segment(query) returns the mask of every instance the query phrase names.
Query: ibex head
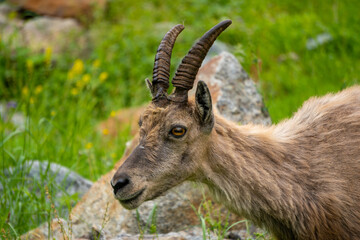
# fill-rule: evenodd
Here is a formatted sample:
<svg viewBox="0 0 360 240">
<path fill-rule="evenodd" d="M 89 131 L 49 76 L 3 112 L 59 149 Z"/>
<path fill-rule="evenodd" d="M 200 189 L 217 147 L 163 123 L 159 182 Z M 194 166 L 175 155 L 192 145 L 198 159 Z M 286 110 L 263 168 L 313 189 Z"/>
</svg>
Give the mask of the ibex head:
<svg viewBox="0 0 360 240">
<path fill-rule="evenodd" d="M 204 82 L 200 81 L 197 86 L 195 97 L 195 102 L 188 102 L 188 92 L 193 86 L 198 71 L 208 51 L 218 36 L 232 23 L 229 19 L 220 23 L 207 32 L 191 49 L 181 62 L 172 81 L 175 91 L 170 95 L 166 94 L 169 86 L 171 52 L 176 39 L 180 32 L 185 28 L 181 25 L 175 26 L 166 34 L 161 42 L 156 55 L 153 71 L 153 81 L 146 80 L 149 89 L 153 97 L 152 101 L 142 115 L 139 122 L 140 128 L 139 144 L 116 172 L 111 182 L 115 196 L 125 208 L 132 209 L 138 207 L 142 202 L 156 198 L 164 192 L 186 180 L 194 179 L 195 174 L 201 163 L 200 160 L 205 153 L 205 146 L 208 141 L 214 122 L 210 92 Z"/>
</svg>

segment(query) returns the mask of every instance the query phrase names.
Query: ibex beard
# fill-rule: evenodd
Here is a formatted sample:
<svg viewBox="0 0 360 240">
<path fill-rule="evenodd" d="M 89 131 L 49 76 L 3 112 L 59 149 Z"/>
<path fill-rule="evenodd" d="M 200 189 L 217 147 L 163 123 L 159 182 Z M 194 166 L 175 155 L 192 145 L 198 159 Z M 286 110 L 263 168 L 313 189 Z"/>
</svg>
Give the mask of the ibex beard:
<svg viewBox="0 0 360 240">
<path fill-rule="evenodd" d="M 146 80 L 153 99 L 139 120 L 140 129 L 139 136 L 136 140 L 138 144 L 131 154 L 119 168 L 111 181 L 115 196 L 126 209 L 134 209 L 145 201 L 156 198 L 171 188 L 187 180 L 205 183 L 218 199 L 234 212 L 251 220 L 257 225 L 266 227 L 277 239 L 360 239 L 360 86 L 354 86 L 336 94 L 329 94 L 321 98 L 313 98 L 307 101 L 292 118 L 273 126 L 257 126 L 253 125 L 239 126 L 213 113 L 210 91 L 204 82 L 198 81 L 194 100 L 188 100 L 188 91 L 192 88 L 199 68 L 207 52 L 219 34 L 230 25 L 231 21 L 227 20 L 220 23 L 207 32 L 191 49 L 182 61 L 172 81 L 175 91 L 170 95 L 166 94 L 169 84 L 171 52 L 176 38 L 183 29 L 183 25 L 177 25 L 166 34 L 159 47 L 155 59 L 152 82 Z"/>
</svg>

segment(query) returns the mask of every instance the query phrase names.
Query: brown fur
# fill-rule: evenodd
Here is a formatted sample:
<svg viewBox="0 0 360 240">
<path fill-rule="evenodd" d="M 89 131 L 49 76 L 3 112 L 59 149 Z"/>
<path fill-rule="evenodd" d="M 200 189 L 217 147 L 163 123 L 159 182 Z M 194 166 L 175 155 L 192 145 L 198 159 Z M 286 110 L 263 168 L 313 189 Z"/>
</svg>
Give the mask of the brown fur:
<svg viewBox="0 0 360 240">
<path fill-rule="evenodd" d="M 360 239 L 360 86 L 355 86 L 334 95 L 330 94 L 320 98 L 310 98 L 292 118 L 270 127 L 253 125 L 239 126 L 215 114 L 215 123 L 210 133 L 204 131 L 196 101 L 185 104 L 172 103 L 161 109 L 152 104 L 146 109 L 141 118 L 139 145 L 114 175 L 113 182 L 126 172 L 131 182 L 115 195 L 124 206 L 131 209 L 137 207 L 143 202 L 155 198 L 169 189 L 186 180 L 201 182 L 209 186 L 215 197 L 236 213 L 250 219 L 258 225 L 267 228 L 277 239 Z M 186 135 L 180 139 L 174 139 L 168 134 L 173 125 L 184 125 L 187 129 Z M 129 202 L 125 200 L 141 191 L 139 196 Z"/>
</svg>

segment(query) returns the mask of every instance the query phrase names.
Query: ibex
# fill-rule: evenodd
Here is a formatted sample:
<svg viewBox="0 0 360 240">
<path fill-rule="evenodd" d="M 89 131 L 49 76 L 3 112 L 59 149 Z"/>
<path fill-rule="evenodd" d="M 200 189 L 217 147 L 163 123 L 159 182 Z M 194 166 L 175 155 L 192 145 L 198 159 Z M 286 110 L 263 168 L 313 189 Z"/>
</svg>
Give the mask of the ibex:
<svg viewBox="0 0 360 240">
<path fill-rule="evenodd" d="M 173 27 L 164 37 L 160 44 L 155 59 L 152 82 L 146 81 L 152 95 L 152 101 L 142 115 L 139 122 L 140 128 L 138 144 L 131 154 L 119 168 L 111 181 L 115 196 L 126 209 L 134 209 L 144 202 L 158 197 L 171 188 L 187 180 L 199 182 L 206 184 L 215 197 L 223 203 L 232 211 L 251 220 L 256 224 L 267 229 L 276 239 L 360 239 L 360 86 L 354 86 L 336 94 L 329 94 L 320 98 L 310 98 L 296 113 L 293 117 L 274 126 L 237 125 L 216 114 L 212 109 L 211 95 L 205 82 L 198 82 L 194 100 L 188 100 L 188 92 L 192 87 L 199 68 L 209 49 L 215 40 L 232 22 L 228 20 L 220 23 L 207 32 L 191 49 L 181 62 L 172 81 L 175 91 L 168 96 L 171 54 L 175 40 L 184 27 L 180 25 Z"/>
</svg>

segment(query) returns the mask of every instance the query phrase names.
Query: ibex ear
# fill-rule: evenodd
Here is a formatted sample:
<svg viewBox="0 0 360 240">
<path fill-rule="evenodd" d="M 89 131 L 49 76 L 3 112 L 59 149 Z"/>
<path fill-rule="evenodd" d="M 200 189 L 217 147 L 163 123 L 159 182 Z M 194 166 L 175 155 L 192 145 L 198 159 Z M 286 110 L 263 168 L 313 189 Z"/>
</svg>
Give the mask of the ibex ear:
<svg viewBox="0 0 360 240">
<path fill-rule="evenodd" d="M 197 85 L 196 94 L 195 93 L 196 101 L 196 110 L 200 120 L 203 129 L 206 133 L 210 133 L 214 125 L 214 117 L 212 109 L 212 102 L 210 92 L 207 86 L 204 81 L 199 81 Z"/>
</svg>

